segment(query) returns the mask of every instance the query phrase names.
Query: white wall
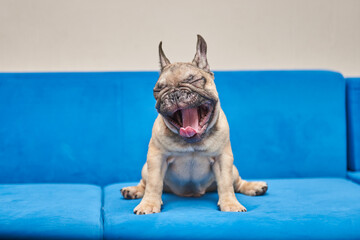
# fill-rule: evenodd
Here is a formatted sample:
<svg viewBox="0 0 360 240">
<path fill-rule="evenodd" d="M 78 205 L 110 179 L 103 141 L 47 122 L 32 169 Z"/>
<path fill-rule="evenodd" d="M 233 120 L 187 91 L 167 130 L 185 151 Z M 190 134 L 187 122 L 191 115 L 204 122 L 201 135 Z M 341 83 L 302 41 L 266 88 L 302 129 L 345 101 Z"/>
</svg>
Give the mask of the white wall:
<svg viewBox="0 0 360 240">
<path fill-rule="evenodd" d="M 195 52 L 196 34 L 200 33 L 207 41 L 209 64 L 214 70 L 252 69 L 327 69 L 339 71 L 346 76 L 360 76 L 360 0 L 271 0 L 219 1 L 195 0 L 158 0 L 154 1 L 142 0 L 123 1 L 87 0 L 0 0 L 0 72 L 47 71 L 108 71 L 131 70 L 158 70 L 158 60 L 157 45 L 162 40 L 165 53 L 171 61 L 191 61 Z"/>
</svg>

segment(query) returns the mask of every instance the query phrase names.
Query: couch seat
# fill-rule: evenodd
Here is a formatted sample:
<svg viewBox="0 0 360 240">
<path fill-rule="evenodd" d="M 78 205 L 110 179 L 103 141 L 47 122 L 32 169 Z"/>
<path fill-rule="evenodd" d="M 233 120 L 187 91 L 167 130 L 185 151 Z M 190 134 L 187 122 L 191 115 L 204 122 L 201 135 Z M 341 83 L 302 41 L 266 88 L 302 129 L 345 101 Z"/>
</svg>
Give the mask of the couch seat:
<svg viewBox="0 0 360 240">
<path fill-rule="evenodd" d="M 161 214 L 137 215 L 133 214 L 133 209 L 141 200 L 124 200 L 119 191 L 123 187 L 136 184 L 137 183 L 120 183 L 107 186 L 104 190 L 104 239 L 111 239 L 248 239 L 360 239 L 360 185 L 343 178 L 305 178 L 301 179 L 278 179 L 266 180 L 269 185 L 269 191 L 265 196 L 251 197 L 240 194 L 235 195 L 247 209 L 247 213 L 234 213 L 220 212 L 216 205 L 218 198 L 217 193 L 209 193 L 200 198 L 184 198 L 169 194 L 163 194 L 164 205 Z"/>
<path fill-rule="evenodd" d="M 93 185 L 77 184 L 7 184 L 9 185 L 0 184 L 0 237 L 6 239 L 102 239 L 101 199 L 101 188 Z"/>
</svg>

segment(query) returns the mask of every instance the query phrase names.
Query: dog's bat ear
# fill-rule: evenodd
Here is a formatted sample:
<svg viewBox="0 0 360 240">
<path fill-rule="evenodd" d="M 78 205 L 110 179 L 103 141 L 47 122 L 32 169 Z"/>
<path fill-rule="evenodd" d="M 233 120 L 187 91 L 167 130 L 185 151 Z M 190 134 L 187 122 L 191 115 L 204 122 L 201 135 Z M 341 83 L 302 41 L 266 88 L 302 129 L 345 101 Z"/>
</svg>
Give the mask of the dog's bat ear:
<svg viewBox="0 0 360 240">
<path fill-rule="evenodd" d="M 159 54 L 160 64 L 161 72 L 167 65 L 171 64 L 167 57 L 165 55 L 162 49 L 162 42 L 160 42 L 159 47 Z"/>
<path fill-rule="evenodd" d="M 202 36 L 198 35 L 197 36 L 197 40 L 196 53 L 192 63 L 198 67 L 208 72 L 210 72 L 210 67 L 207 60 L 207 45 L 205 41 Z"/>
</svg>

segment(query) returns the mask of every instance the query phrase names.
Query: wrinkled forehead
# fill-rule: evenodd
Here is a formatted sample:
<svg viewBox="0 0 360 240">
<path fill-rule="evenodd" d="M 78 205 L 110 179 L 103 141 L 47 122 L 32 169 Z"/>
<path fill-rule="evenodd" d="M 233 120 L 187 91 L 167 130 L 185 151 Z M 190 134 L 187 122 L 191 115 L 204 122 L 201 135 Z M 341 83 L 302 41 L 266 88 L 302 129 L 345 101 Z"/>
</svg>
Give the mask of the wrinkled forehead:
<svg viewBox="0 0 360 240">
<path fill-rule="evenodd" d="M 190 63 L 176 63 L 170 65 L 164 69 L 160 76 L 158 80 L 158 83 L 163 84 L 168 84 L 175 85 L 179 82 L 186 80 L 191 75 L 196 76 L 201 74 L 201 71 L 196 67 Z"/>
</svg>

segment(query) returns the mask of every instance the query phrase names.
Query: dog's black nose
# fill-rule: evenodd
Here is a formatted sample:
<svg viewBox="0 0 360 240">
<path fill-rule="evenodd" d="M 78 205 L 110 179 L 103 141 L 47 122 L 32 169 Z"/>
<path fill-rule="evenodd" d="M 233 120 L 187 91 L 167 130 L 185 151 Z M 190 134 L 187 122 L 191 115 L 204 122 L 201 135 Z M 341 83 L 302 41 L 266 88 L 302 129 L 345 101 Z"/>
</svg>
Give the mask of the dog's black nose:
<svg viewBox="0 0 360 240">
<path fill-rule="evenodd" d="M 182 95 L 183 94 L 179 91 L 177 91 L 176 90 L 175 95 L 176 100 L 180 100 L 180 99 Z"/>
<path fill-rule="evenodd" d="M 182 96 L 182 92 L 180 91 L 174 91 L 176 92 L 172 92 L 169 97 L 170 97 L 171 100 L 175 102 L 179 101 Z"/>
</svg>

